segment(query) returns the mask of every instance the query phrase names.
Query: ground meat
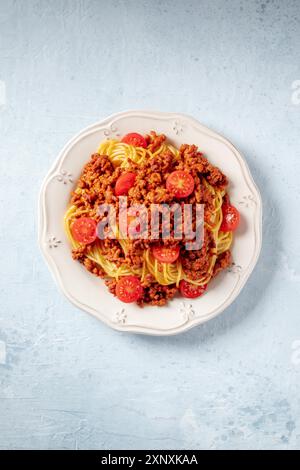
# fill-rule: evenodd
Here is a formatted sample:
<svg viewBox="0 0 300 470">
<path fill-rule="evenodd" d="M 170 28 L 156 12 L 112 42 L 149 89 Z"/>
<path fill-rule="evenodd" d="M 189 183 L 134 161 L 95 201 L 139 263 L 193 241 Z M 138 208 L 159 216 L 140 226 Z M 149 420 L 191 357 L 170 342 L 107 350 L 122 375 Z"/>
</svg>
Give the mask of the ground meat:
<svg viewBox="0 0 300 470">
<path fill-rule="evenodd" d="M 116 295 L 116 289 L 117 281 L 114 279 L 108 279 L 110 280 L 106 280 L 105 283 L 108 288 L 109 292 L 113 294 L 114 295 Z"/>
<path fill-rule="evenodd" d="M 214 267 L 213 276 L 214 277 L 221 271 L 231 266 L 232 263 L 232 259 L 231 252 L 228 250 L 218 256 L 217 260 Z"/>
<path fill-rule="evenodd" d="M 211 232 L 205 229 L 203 244 L 201 250 L 185 250 L 182 259 L 182 266 L 186 275 L 191 279 L 194 280 L 198 279 L 204 276 L 208 271 L 210 263 L 210 256 L 215 248 L 215 244 Z"/>
<path fill-rule="evenodd" d="M 146 136 L 146 140 L 148 143 L 148 147 L 147 147 L 153 154 L 156 150 L 160 149 L 159 148 L 166 139 L 166 136 L 163 134 L 158 135 L 153 131 L 151 131 L 149 135 Z"/>
<path fill-rule="evenodd" d="M 214 199 L 211 191 L 204 183 L 204 179 L 217 190 L 225 190 L 228 183 L 226 176 L 206 159 L 196 146 L 184 144 L 180 148 L 177 158 L 166 146 L 164 151 L 147 159 L 143 163 L 138 165 L 131 161 L 125 171 L 131 171 L 136 173 L 135 184 L 128 192 L 128 206 L 139 204 L 146 206 L 148 218 L 148 228 L 150 228 L 150 210 L 151 204 L 190 203 L 194 209 L 196 203 L 205 203 L 204 220 L 209 223 L 214 209 Z M 76 188 L 72 195 L 71 201 L 82 213 L 99 221 L 104 218 L 98 214 L 99 205 L 106 203 L 113 204 L 118 217 L 119 202 L 115 194 L 115 183 L 124 170 L 120 167 L 114 167 L 107 156 L 95 153 L 84 167 Z M 171 218 L 171 229 L 169 239 L 160 239 L 160 243 L 168 246 L 179 245 L 183 270 L 190 279 L 196 280 L 206 275 L 210 264 L 211 257 L 216 251 L 215 243 L 211 231 L 205 229 L 203 245 L 200 249 L 188 251 L 183 247 L 187 239 L 175 240 L 173 228 L 174 217 L 172 213 Z M 143 266 L 144 252 L 159 241 L 145 239 L 128 240 L 126 255 L 117 239 L 107 239 L 102 242 L 101 250 L 107 260 L 115 263 L 117 267 L 124 265 L 134 269 L 139 269 Z M 148 274 L 143 282 L 144 294 L 137 304 L 163 305 L 179 291 L 175 285 L 163 286 L 156 282 L 152 275 Z M 179 201 L 174 200 L 174 196 L 166 189 L 166 181 L 169 175 L 176 170 L 186 170 L 193 176 L 195 187 L 191 195 Z M 84 264 L 87 270 L 100 277 L 106 277 L 106 273 L 93 261 L 87 257 L 90 246 L 83 245 L 72 251 L 73 258 Z M 154 154 L 166 140 L 165 136 L 151 132 L 146 138 L 149 150 Z M 231 255 L 228 251 L 218 256 L 214 267 L 213 276 L 231 264 Z M 105 281 L 110 292 L 115 295 L 116 287 L 116 279 L 110 279 Z M 195 211 L 193 211 L 189 225 L 195 230 L 196 226 Z M 160 221 L 157 234 L 160 238 L 164 226 Z"/>
<path fill-rule="evenodd" d="M 114 189 L 115 183 L 122 171 L 120 168 L 115 169 L 106 155 L 93 154 L 89 162 L 85 165 L 76 190 L 72 193 L 71 203 L 88 211 L 95 216 L 98 205 L 105 202 L 108 203 L 113 203 L 117 200 L 114 194 Z"/>
<path fill-rule="evenodd" d="M 188 171 L 192 171 L 192 173 L 200 174 L 205 177 L 210 184 L 220 189 L 224 189 L 228 185 L 228 181 L 226 176 L 222 173 L 220 169 L 214 166 L 204 157 L 202 153 L 198 151 L 197 147 L 194 145 L 189 145 L 185 144 L 180 147 L 179 153 L 181 161 L 177 168 L 182 169 L 187 169 Z"/>
<path fill-rule="evenodd" d="M 114 239 L 106 239 L 102 241 L 101 250 L 106 259 L 117 264 L 118 268 L 125 260 L 125 255 L 118 240 Z"/>
<path fill-rule="evenodd" d="M 87 250 L 85 245 L 78 248 L 72 250 L 72 258 L 75 260 L 77 260 L 82 263 L 84 262 L 86 256 L 86 252 Z"/>
<path fill-rule="evenodd" d="M 174 158 L 172 152 L 167 151 L 163 154 L 157 155 L 147 160 L 143 165 L 139 167 L 134 187 L 130 189 L 128 194 L 129 204 L 143 204 L 148 207 L 152 204 L 167 203 L 171 203 L 174 199 L 171 193 L 165 188 L 165 181 L 167 177 L 175 168 L 176 162 L 174 162 Z"/>
<path fill-rule="evenodd" d="M 88 271 L 89 271 L 95 275 L 102 278 L 105 277 L 106 273 L 93 261 L 86 257 L 84 260 L 84 265 Z"/>
<path fill-rule="evenodd" d="M 128 242 L 128 250 L 125 261 L 134 269 L 142 267 L 143 263 L 143 255 L 145 247 L 143 241 L 141 240 L 132 240 Z"/>
<path fill-rule="evenodd" d="M 141 299 L 137 301 L 138 305 L 142 306 L 145 304 L 160 306 L 165 305 L 167 301 L 173 298 L 177 292 L 177 289 L 175 285 L 163 286 L 156 282 L 152 282 L 149 286 L 144 287 L 144 293 Z"/>
</svg>

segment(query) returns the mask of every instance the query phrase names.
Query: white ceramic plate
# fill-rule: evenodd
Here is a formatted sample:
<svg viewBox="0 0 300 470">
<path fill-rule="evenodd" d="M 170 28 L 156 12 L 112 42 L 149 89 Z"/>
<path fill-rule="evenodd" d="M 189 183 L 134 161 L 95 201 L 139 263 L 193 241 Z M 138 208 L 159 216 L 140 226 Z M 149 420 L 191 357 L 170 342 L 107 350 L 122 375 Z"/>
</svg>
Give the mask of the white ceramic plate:
<svg viewBox="0 0 300 470">
<path fill-rule="evenodd" d="M 219 314 L 233 302 L 245 284 L 257 261 L 261 246 L 261 226 L 262 210 L 261 197 L 243 157 L 230 142 L 190 117 L 180 114 L 139 111 L 130 111 L 114 115 L 85 129 L 70 140 L 60 153 L 44 182 L 39 196 L 39 244 L 54 278 L 67 298 L 77 306 L 94 315 L 108 325 L 118 330 L 155 335 L 169 335 L 178 333 L 205 322 Z M 230 269 L 217 276 L 204 296 L 193 300 L 176 298 L 164 307 L 147 307 L 141 308 L 133 304 L 123 304 L 109 293 L 102 280 L 87 272 L 81 264 L 72 260 L 69 244 L 63 229 L 63 216 L 70 199 L 70 193 L 80 175 L 83 166 L 97 149 L 100 142 L 106 138 L 118 138 L 127 133 L 133 131 L 145 134 L 151 130 L 164 134 L 177 146 L 183 143 L 197 144 L 202 152 L 230 178 L 230 200 L 241 212 L 242 222 L 235 235 L 232 251 L 234 263 Z"/>
</svg>

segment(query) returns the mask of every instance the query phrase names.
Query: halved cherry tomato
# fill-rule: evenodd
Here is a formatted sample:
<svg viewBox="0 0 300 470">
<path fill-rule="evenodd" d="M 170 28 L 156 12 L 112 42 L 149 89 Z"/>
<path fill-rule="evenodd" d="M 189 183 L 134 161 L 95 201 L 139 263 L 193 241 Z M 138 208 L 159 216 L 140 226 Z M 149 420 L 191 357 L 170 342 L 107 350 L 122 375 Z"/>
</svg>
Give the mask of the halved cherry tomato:
<svg viewBox="0 0 300 470">
<path fill-rule="evenodd" d="M 179 285 L 180 291 L 183 296 L 187 298 L 196 298 L 200 296 L 206 291 L 207 285 L 199 286 L 195 285 L 184 280 L 181 280 Z"/>
<path fill-rule="evenodd" d="M 145 138 L 140 134 L 136 133 L 128 133 L 122 138 L 121 142 L 134 146 L 139 147 L 146 148 L 147 146 L 147 142 Z"/>
<path fill-rule="evenodd" d="M 167 246 L 155 246 L 152 248 L 152 252 L 155 259 L 162 263 L 172 263 L 176 261 L 178 259 L 180 250 L 179 246 L 173 246 L 175 247 Z"/>
<path fill-rule="evenodd" d="M 229 204 L 223 204 L 222 208 L 223 218 L 222 223 L 220 227 L 220 231 L 227 232 L 236 230 L 239 224 L 240 220 L 240 214 L 238 210 L 233 206 Z"/>
<path fill-rule="evenodd" d="M 115 187 L 115 194 L 116 196 L 127 195 L 129 190 L 134 186 L 134 183 L 136 178 L 136 174 L 132 172 L 125 172 L 117 179 Z"/>
<path fill-rule="evenodd" d="M 122 302 L 129 303 L 133 302 L 137 300 L 142 297 L 143 293 L 143 288 L 139 279 L 137 276 L 130 275 L 126 276 L 120 278 L 116 286 L 116 295 Z"/>
<path fill-rule="evenodd" d="M 95 220 L 89 217 L 80 217 L 74 221 L 71 227 L 72 234 L 75 240 L 80 243 L 85 244 L 89 244 L 95 241 L 97 237 L 97 231 L 96 233 L 97 224 Z"/>
<path fill-rule="evenodd" d="M 189 172 L 181 170 L 176 170 L 169 175 L 166 182 L 166 186 L 169 191 L 176 197 L 181 198 L 189 196 L 193 192 L 194 188 L 194 180 L 192 176 Z"/>
</svg>

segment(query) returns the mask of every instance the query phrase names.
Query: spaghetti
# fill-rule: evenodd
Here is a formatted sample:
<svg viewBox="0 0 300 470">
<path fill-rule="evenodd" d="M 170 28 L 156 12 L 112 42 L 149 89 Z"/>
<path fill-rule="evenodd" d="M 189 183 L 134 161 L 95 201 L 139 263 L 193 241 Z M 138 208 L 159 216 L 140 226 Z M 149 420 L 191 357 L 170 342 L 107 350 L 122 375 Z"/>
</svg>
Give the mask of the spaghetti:
<svg viewBox="0 0 300 470">
<path fill-rule="evenodd" d="M 132 145 L 123 141 L 107 140 L 101 143 L 97 152 L 85 167 L 72 197 L 71 204 L 64 216 L 65 231 L 73 249 L 73 257 L 79 260 L 91 271 L 107 280 L 107 284 L 113 293 L 118 293 L 117 285 L 120 279 L 138 279 L 143 288 L 143 292 L 137 300 L 139 304 L 147 303 L 161 306 L 179 290 L 184 283 L 189 285 L 189 297 L 197 297 L 193 293 L 202 292 L 214 275 L 230 263 L 230 249 L 233 237 L 232 230 L 223 231 L 221 226 L 224 221 L 224 207 L 228 200 L 226 192 L 227 179 L 217 168 L 212 166 L 194 146 L 183 146 L 178 150 L 163 137 L 152 132 L 147 137 L 143 146 Z M 204 244 L 201 250 L 194 253 L 185 250 L 183 242 L 174 239 L 166 241 L 134 240 L 122 237 L 117 223 L 114 229 L 115 240 L 105 240 L 95 239 L 93 243 L 83 244 L 75 237 L 73 228 L 76 221 L 91 218 L 98 223 L 99 219 L 97 211 L 99 204 L 104 202 L 111 203 L 118 209 L 118 202 L 114 190 L 116 182 L 121 175 L 125 176 L 129 173 L 135 175 L 134 185 L 127 191 L 129 204 L 144 203 L 148 208 L 150 203 L 169 203 L 175 201 L 172 193 L 175 177 L 192 178 L 193 189 L 188 196 L 184 195 L 181 199 L 188 203 L 205 203 Z M 162 255 L 168 255 L 174 246 L 178 247 L 175 261 L 156 257 L 152 247 L 159 243 L 162 247 Z M 181 181 L 178 192 L 183 191 L 185 181 Z"/>
</svg>

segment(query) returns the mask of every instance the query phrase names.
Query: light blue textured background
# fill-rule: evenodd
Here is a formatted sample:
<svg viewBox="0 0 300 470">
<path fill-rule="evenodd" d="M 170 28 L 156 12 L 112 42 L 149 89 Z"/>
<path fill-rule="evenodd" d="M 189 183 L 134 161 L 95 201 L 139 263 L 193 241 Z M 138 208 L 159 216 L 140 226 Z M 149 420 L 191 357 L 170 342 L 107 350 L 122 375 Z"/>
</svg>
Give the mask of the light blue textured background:
<svg viewBox="0 0 300 470">
<path fill-rule="evenodd" d="M 170 1 L 57 1 L 2 1 L 0 5 L 0 80 L 1 226 L 0 389 L 0 448 L 39 449 L 182 448 L 255 448 L 294 449 L 300 447 L 300 289 L 299 248 L 300 93 L 292 89 L 300 78 L 300 1 Z M 264 246 L 258 266 L 238 299 L 220 317 L 183 335 L 167 338 L 144 337 L 117 333 L 73 306 L 59 293 L 37 247 L 37 197 L 42 180 L 63 144 L 80 129 L 115 112 L 129 108 L 185 112 L 225 135 L 244 153 L 262 193 L 264 204 Z"/>
</svg>

